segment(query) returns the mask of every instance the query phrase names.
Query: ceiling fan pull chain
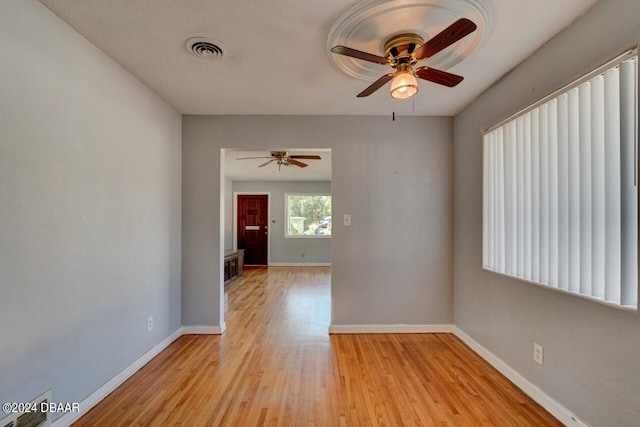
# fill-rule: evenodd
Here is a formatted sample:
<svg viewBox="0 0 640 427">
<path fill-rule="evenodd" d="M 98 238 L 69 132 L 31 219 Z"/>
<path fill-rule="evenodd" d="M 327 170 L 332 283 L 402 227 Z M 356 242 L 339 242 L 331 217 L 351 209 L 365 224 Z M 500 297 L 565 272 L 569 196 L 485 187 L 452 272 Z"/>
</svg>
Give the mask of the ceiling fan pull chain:
<svg viewBox="0 0 640 427">
<path fill-rule="evenodd" d="M 392 100 L 393 107 L 392 116 L 392 121 L 395 121 L 395 99 L 392 98 L 393 102 Z"/>
</svg>

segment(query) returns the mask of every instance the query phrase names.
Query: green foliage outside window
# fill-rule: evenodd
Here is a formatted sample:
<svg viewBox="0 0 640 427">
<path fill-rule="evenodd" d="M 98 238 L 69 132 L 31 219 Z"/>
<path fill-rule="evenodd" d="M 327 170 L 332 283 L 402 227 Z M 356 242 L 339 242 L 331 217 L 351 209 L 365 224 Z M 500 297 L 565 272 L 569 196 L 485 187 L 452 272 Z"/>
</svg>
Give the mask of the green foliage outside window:
<svg viewBox="0 0 640 427">
<path fill-rule="evenodd" d="M 297 195 L 287 195 L 288 217 L 288 236 L 298 236 L 302 235 L 306 236 L 331 235 L 331 195 L 319 195 L 299 194 Z"/>
</svg>

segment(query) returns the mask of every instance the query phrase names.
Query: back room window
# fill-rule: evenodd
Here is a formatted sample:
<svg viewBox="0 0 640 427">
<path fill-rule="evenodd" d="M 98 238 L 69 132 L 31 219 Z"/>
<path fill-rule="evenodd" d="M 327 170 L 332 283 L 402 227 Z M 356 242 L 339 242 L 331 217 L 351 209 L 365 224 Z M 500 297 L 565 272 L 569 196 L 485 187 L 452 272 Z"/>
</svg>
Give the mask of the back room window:
<svg viewBox="0 0 640 427">
<path fill-rule="evenodd" d="M 292 238 L 327 238 L 331 236 L 332 230 L 332 223 L 331 214 L 332 204 L 331 195 L 327 194 L 291 193 L 285 193 L 285 212 L 286 218 L 285 237 Z"/>
</svg>

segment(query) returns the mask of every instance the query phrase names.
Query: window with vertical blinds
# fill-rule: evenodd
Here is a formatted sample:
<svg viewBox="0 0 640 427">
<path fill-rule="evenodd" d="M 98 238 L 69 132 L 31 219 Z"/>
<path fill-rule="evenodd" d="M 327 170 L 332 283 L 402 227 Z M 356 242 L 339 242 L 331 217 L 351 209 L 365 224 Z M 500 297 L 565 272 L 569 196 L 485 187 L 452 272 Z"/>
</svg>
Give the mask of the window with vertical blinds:
<svg viewBox="0 0 640 427">
<path fill-rule="evenodd" d="M 637 50 L 634 49 L 484 132 L 483 145 L 483 268 L 620 307 L 637 310 L 638 295 L 637 80 Z"/>
</svg>

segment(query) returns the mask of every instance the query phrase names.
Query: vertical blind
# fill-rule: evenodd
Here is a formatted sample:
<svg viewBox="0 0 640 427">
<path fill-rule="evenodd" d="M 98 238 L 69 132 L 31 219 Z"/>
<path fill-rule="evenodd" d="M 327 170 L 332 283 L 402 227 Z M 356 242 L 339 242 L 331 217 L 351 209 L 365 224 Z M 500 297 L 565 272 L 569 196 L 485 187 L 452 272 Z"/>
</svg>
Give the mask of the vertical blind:
<svg viewBox="0 0 640 427">
<path fill-rule="evenodd" d="M 638 223 L 637 150 L 637 51 L 633 51 L 611 62 L 487 131 L 483 139 L 483 268 L 618 306 L 638 309 Z"/>
</svg>

